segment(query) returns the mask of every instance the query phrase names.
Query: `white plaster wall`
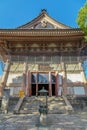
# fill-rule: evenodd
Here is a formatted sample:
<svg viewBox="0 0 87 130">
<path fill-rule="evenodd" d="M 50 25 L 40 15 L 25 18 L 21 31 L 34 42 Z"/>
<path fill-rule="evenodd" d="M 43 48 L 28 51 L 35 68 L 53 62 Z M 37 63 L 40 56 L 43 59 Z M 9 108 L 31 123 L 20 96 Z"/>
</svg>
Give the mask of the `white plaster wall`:
<svg viewBox="0 0 87 130">
<path fill-rule="evenodd" d="M 67 80 L 68 84 L 70 82 L 83 82 L 83 78 L 81 74 L 80 73 L 78 74 L 67 74 Z"/>
<path fill-rule="evenodd" d="M 7 84 L 10 83 L 22 83 L 23 78 L 22 74 L 9 74 L 7 82 Z"/>
</svg>

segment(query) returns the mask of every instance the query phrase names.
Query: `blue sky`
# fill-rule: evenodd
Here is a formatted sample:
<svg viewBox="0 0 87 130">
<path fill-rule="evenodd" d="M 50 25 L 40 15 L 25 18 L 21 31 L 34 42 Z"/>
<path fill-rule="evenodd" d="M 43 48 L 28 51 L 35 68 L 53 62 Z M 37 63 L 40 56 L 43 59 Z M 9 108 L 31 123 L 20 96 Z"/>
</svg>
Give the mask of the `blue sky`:
<svg viewBox="0 0 87 130">
<path fill-rule="evenodd" d="M 56 20 L 64 24 L 75 28 L 78 27 L 76 21 L 79 9 L 83 6 L 86 0 L 0 0 L 0 28 L 15 28 L 24 24 L 38 16 L 41 11 L 41 9 L 46 9 L 49 15 L 50 16 Z M 0 75 L 2 74 L 1 67 L 0 65 Z"/>
<path fill-rule="evenodd" d="M 0 0 L 0 28 L 15 28 L 21 25 L 26 23 L 26 22 L 30 21 L 36 17 L 37 16 L 38 16 L 42 8 L 43 9 L 47 9 L 47 11 L 50 16 L 58 21 L 63 23 L 69 26 L 74 27 L 78 27 L 76 23 L 76 20 L 79 9 L 83 6 L 86 0 Z"/>
</svg>

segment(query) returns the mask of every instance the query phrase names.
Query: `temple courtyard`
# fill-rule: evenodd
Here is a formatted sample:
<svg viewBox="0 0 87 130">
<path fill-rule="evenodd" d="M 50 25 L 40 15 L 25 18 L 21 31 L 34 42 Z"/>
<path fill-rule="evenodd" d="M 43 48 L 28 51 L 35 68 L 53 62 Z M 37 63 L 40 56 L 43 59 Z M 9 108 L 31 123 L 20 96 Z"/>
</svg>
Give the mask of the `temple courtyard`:
<svg viewBox="0 0 87 130">
<path fill-rule="evenodd" d="M 48 114 L 47 117 L 47 123 L 46 125 L 42 125 L 39 123 L 39 119 L 40 115 L 38 114 L 16 114 L 18 115 L 10 113 L 6 114 L 0 114 L 0 130 L 21 130 L 19 129 L 24 130 L 87 130 L 87 113 L 85 112 L 80 112 L 77 114 Z"/>
</svg>

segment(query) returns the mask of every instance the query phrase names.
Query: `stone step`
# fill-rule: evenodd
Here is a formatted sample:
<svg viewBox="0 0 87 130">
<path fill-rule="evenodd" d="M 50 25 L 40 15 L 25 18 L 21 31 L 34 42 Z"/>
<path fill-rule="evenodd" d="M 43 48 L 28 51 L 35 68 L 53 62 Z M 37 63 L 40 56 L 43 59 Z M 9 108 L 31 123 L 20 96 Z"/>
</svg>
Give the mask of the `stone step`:
<svg viewBox="0 0 87 130">
<path fill-rule="evenodd" d="M 17 114 L 15 113 L 19 113 L 19 111 L 22 105 L 23 101 L 25 97 L 21 97 L 23 98 L 20 98 L 17 104 L 14 109 L 14 113 Z"/>
<path fill-rule="evenodd" d="M 20 113 L 37 113 L 38 112 L 39 104 L 42 103 L 42 105 L 44 101 L 45 103 L 45 99 L 44 98 L 46 97 L 44 97 L 38 96 L 40 97 L 27 97 L 25 98 L 20 110 Z M 66 113 L 66 108 L 65 107 L 66 105 L 62 97 L 48 97 L 48 113 L 55 114 L 56 113 L 61 114 Z"/>
<path fill-rule="evenodd" d="M 20 99 L 14 100 L 15 99 L 10 99 L 10 105 L 9 103 L 10 108 L 9 106 L 10 109 L 8 110 L 13 111 L 14 111 L 15 105 L 16 107 L 19 106 L 20 110 L 18 109 L 17 112 L 20 113 L 38 113 L 39 105 L 44 103 L 43 102 L 43 100 L 45 104 L 45 99 L 44 98 L 46 97 L 39 96 L 37 97 L 25 97 L 22 101 L 24 102 L 18 103 L 19 104 L 23 103 L 21 104 L 23 105 L 17 105 L 18 100 Z M 56 113 L 63 114 L 61 113 L 66 113 L 67 112 L 66 108 L 66 104 L 63 98 L 61 97 L 48 97 L 48 113 L 55 114 Z M 10 110 L 11 108 L 13 110 Z"/>
<path fill-rule="evenodd" d="M 19 114 L 39 114 L 39 112 L 35 110 L 21 110 L 20 109 Z"/>
</svg>

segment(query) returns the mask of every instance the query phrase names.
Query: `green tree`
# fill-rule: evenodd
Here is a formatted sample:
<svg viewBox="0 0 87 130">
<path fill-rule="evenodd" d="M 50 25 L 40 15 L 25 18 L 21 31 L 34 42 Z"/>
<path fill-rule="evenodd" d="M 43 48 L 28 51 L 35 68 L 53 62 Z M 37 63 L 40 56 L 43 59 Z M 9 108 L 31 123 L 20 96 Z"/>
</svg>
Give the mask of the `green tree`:
<svg viewBox="0 0 87 130">
<path fill-rule="evenodd" d="M 85 39 L 87 40 L 87 0 L 86 2 L 82 8 L 81 7 L 78 13 L 78 15 L 77 22 L 80 28 L 84 31 L 85 35 Z"/>
</svg>

